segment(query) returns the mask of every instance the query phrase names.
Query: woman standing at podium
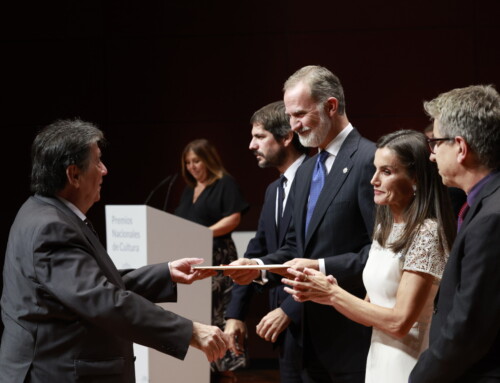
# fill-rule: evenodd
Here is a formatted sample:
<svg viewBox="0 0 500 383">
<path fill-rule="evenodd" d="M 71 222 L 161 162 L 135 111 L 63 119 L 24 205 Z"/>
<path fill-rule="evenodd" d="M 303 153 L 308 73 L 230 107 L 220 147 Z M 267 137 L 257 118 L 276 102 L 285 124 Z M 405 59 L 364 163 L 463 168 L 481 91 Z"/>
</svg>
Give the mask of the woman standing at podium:
<svg viewBox="0 0 500 383">
<path fill-rule="evenodd" d="M 239 187 L 231 176 L 225 170 L 215 147 L 207 139 L 197 139 L 187 144 L 182 153 L 181 173 L 187 185 L 182 194 L 179 205 L 175 211 L 175 215 L 208 227 L 213 233 L 213 265 L 228 264 L 237 259 L 237 253 L 231 234 L 240 223 L 241 216 L 248 208 L 248 204 L 244 199 Z M 212 279 L 212 324 L 224 329 L 225 323 L 225 311 L 231 295 L 232 283 L 231 279 L 219 274 Z M 245 365 L 245 355 L 236 355 L 228 352 L 225 357 L 211 364 L 212 372 L 228 372 Z"/>
</svg>

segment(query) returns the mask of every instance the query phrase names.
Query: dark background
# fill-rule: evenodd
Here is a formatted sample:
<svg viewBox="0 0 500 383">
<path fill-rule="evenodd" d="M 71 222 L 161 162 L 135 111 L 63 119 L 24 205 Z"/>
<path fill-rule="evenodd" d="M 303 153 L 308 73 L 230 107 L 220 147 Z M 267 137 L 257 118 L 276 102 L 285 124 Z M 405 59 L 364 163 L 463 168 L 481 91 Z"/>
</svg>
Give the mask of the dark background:
<svg viewBox="0 0 500 383">
<path fill-rule="evenodd" d="M 238 230 L 255 230 L 265 188 L 278 175 L 274 169 L 259 169 L 248 147 L 250 136 L 249 118 L 255 110 L 282 97 L 282 85 L 289 75 L 304 65 L 315 64 L 326 66 L 340 77 L 345 89 L 348 117 L 364 136 L 376 141 L 380 135 L 402 128 L 422 130 L 429 122 L 423 111 L 422 102 L 450 89 L 475 84 L 500 84 L 499 17 L 500 2 L 496 0 L 344 1 L 244 0 L 86 1 L 19 1 L 14 5 L 1 5 L 0 20 L 2 133 L 3 143 L 1 152 L 3 201 L 0 228 L 0 265 L 3 259 L 9 228 L 19 207 L 29 195 L 30 146 L 37 130 L 56 119 L 77 117 L 94 122 L 103 129 L 110 143 L 102 159 L 110 171 L 103 184 L 101 200 L 88 214 L 104 239 L 104 205 L 109 204 L 141 204 L 161 178 L 179 171 L 181 149 L 190 140 L 203 137 L 210 139 L 219 150 L 227 169 L 238 181 L 251 206 Z M 252 338 L 254 359 L 272 355 L 271 346 Z M 179 177 L 173 188 L 167 211 L 173 211 L 184 183 Z M 165 190 L 161 188 L 151 202 L 151 206 L 162 207 Z M 260 311 L 251 320 L 259 320 Z"/>
</svg>

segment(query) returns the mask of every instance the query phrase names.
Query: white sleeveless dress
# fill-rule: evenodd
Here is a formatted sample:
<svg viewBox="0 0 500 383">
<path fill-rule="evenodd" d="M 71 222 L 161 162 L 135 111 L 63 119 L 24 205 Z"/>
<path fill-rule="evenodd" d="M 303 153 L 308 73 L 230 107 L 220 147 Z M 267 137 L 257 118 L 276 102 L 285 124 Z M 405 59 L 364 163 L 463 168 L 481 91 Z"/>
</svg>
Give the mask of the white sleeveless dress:
<svg viewBox="0 0 500 383">
<path fill-rule="evenodd" d="M 429 297 L 419 318 L 406 336 L 400 339 L 395 338 L 373 327 L 371 344 L 367 360 L 365 383 L 406 383 L 411 372 L 419 356 L 428 346 L 429 329 L 433 308 L 433 303 L 448 255 L 439 251 L 438 242 L 437 224 L 435 220 L 427 219 L 422 226 L 413 244 L 406 255 L 396 254 L 390 250 L 381 247 L 377 240 L 373 242 L 363 274 L 363 280 L 370 302 L 383 307 L 394 307 L 399 284 L 404 270 L 417 271 L 430 274 L 436 278 Z M 394 224 L 388 242 L 392 242 L 402 234 L 405 224 Z"/>
</svg>

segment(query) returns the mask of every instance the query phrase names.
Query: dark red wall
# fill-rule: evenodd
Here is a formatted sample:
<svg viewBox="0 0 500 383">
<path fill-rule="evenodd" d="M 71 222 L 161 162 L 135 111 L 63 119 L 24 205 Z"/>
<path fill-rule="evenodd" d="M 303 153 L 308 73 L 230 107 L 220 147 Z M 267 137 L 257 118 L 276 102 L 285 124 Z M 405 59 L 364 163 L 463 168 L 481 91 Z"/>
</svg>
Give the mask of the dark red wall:
<svg viewBox="0 0 500 383">
<path fill-rule="evenodd" d="M 251 1 L 207 0 L 123 1 L 88 1 L 17 2 L 14 9 L 2 9 L 0 45 L 3 67 L 1 75 L 3 145 L 2 152 L 4 200 L 0 230 L 0 253 L 2 257 L 10 225 L 18 208 L 29 194 L 29 147 L 38 128 L 56 119 L 77 116 L 97 123 L 105 132 L 111 144 L 103 157 L 109 171 L 103 186 L 102 200 L 89 213 L 100 232 L 104 234 L 104 204 L 140 204 L 162 178 L 179 170 L 180 154 L 185 143 L 194 138 L 207 137 L 215 143 L 229 172 L 236 177 L 252 207 L 243 220 L 240 230 L 255 230 L 266 185 L 278 175 L 272 169 L 260 170 L 248 149 L 250 134 L 249 118 L 256 109 L 282 97 L 282 86 L 287 77 L 302 65 L 317 64 L 326 66 L 339 76 L 345 88 L 348 115 L 353 125 L 369 138 L 375 140 L 382 134 L 401 128 L 421 129 L 429 122 L 422 110 L 422 102 L 452 88 L 481 83 L 500 85 L 499 0 L 337 1 L 255 0 Z M 175 206 L 182 186 L 180 177 L 173 189 L 169 210 Z M 161 192 L 152 202 L 160 207 L 163 203 Z"/>
</svg>

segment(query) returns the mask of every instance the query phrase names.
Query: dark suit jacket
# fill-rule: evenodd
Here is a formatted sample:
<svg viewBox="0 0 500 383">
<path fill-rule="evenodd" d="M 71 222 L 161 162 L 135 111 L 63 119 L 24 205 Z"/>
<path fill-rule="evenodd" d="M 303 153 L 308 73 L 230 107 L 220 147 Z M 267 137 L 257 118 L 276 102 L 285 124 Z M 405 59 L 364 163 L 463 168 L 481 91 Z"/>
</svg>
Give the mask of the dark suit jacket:
<svg viewBox="0 0 500 383">
<path fill-rule="evenodd" d="M 361 274 L 366 262 L 371 242 L 374 220 L 373 187 L 369 184 L 374 172 L 373 160 L 375 145 L 364 138 L 354 129 L 347 137 L 342 146 L 327 177 L 311 219 L 308 234 L 304 235 L 305 219 L 311 179 L 316 160 L 316 155 L 301 166 L 298 170 L 290 196 L 293 200 L 294 206 L 292 222 L 286 237 L 286 244 L 277 251 L 262 258 L 266 264 L 282 263 L 296 257 L 317 259 L 324 258 L 327 274 L 332 274 L 343 288 L 360 297 L 365 295 Z M 289 299 L 280 306 L 285 310 L 295 310 L 297 305 L 303 311 L 304 321 L 303 336 L 309 337 L 303 341 L 305 355 L 311 346 L 325 368 L 334 373 L 347 373 L 365 370 L 367 353 L 370 341 L 371 330 L 348 319 L 331 307 L 310 302 L 301 304 Z"/>
<path fill-rule="evenodd" d="M 265 193 L 265 197 L 259 220 L 258 227 L 255 237 L 250 240 L 244 256 L 248 258 L 257 258 L 276 251 L 280 247 L 284 245 L 286 233 L 291 222 L 292 208 L 292 204 L 289 198 L 284 210 L 279 233 L 277 231 L 275 216 L 276 208 L 276 195 L 280 180 L 277 179 L 268 186 Z M 250 285 L 234 285 L 232 292 L 231 301 L 227 308 L 226 317 L 238 319 L 244 321 L 246 317 L 247 311 L 251 297 L 254 291 L 260 288 L 251 283 Z M 270 283 L 269 297 L 271 310 L 279 308 L 284 300 L 292 299 L 292 297 L 284 291 L 284 286 L 280 281 L 282 276 L 275 277 L 274 273 L 269 273 Z M 300 312 L 293 312 L 289 311 L 285 313 L 297 324 L 300 322 Z"/>
<path fill-rule="evenodd" d="M 192 334 L 192 322 L 151 303 L 176 300 L 176 287 L 171 281 L 167 263 L 133 270 L 117 270 L 99 240 L 82 221 L 58 199 L 35 196 L 29 198 L 20 209 L 12 226 L 8 242 L 4 270 L 4 287 L 2 299 L 2 317 L 5 327 L 0 348 L 0 382 L 11 383 L 28 381 L 34 383 L 83 381 L 88 382 L 135 382 L 132 341 L 150 347 L 181 359 L 185 357 Z"/>
<path fill-rule="evenodd" d="M 429 349 L 423 353 L 411 374 L 411 381 L 415 383 L 438 382 L 457 382 L 500 381 L 500 221 L 500 174 L 496 174 L 482 189 L 466 215 L 452 249 L 441 281 L 437 305 L 431 326 Z"/>
</svg>

